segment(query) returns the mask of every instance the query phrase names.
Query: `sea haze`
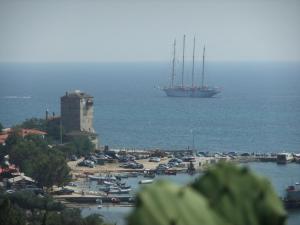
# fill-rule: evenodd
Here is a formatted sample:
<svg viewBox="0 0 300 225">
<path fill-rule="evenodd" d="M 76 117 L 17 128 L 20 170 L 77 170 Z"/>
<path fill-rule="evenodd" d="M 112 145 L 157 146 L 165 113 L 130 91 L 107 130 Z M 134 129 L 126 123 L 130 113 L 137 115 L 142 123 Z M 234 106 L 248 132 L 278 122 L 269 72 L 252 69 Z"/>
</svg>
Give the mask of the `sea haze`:
<svg viewBox="0 0 300 225">
<path fill-rule="evenodd" d="M 167 97 L 156 87 L 169 84 L 170 63 L 159 63 L 88 63 L 12 64 L 0 64 L 0 122 L 5 126 L 12 126 L 30 117 L 44 117 L 46 109 L 60 115 L 60 98 L 67 91 L 79 89 L 93 95 L 95 99 L 94 127 L 99 134 L 101 142 L 115 148 L 147 148 L 184 149 L 193 145 L 193 135 L 195 147 L 200 150 L 207 151 L 253 151 L 257 152 L 294 151 L 300 152 L 300 63 L 290 63 L 251 62 L 243 63 L 219 63 L 215 62 L 207 63 L 206 72 L 206 84 L 220 86 L 223 90 L 221 94 L 214 98 L 203 99 L 197 98 L 173 98 Z M 185 82 L 190 83 L 191 65 L 187 62 Z M 197 62 L 196 67 L 196 82 L 200 81 L 201 64 Z M 180 80 L 180 65 L 177 65 L 177 82 Z"/>
</svg>

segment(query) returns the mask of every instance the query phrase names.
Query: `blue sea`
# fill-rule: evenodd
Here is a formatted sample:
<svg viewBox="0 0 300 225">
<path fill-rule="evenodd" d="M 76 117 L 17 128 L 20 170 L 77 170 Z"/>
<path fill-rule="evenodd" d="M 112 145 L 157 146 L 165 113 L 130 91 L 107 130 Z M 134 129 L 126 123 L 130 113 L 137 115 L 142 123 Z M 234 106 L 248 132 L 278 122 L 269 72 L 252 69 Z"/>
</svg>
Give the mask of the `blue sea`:
<svg viewBox="0 0 300 225">
<path fill-rule="evenodd" d="M 214 98 L 169 98 L 158 88 L 169 84 L 170 64 L 166 62 L 152 62 L 150 63 L 56 63 L 0 64 L 0 122 L 6 127 L 10 127 L 32 117 L 44 118 L 46 109 L 60 115 L 60 98 L 67 91 L 79 89 L 94 96 L 94 126 L 99 136 L 101 145 L 108 145 L 113 148 L 162 149 L 184 149 L 191 148 L 193 143 L 198 150 L 205 151 L 276 152 L 283 151 L 300 152 L 300 63 L 282 63 L 261 62 L 227 63 L 215 62 L 207 63 L 205 84 L 222 87 L 222 93 Z M 300 180 L 300 164 L 292 164 L 281 167 L 273 163 L 254 163 L 249 165 L 255 171 L 268 177 L 276 190 L 280 196 L 286 186 Z M 124 224 L 124 217 L 131 209 L 118 206 L 117 208 L 103 208 L 99 213 L 105 216 L 106 221 Z M 299 210 L 289 212 L 289 225 L 299 224 Z M 187 62 L 185 81 L 188 85 L 191 81 L 190 76 L 191 72 L 189 64 Z M 196 81 L 200 83 L 200 74 L 201 66 L 196 65 Z M 97 208 L 83 209 L 84 215 L 94 212 Z M 176 74 L 180 74 L 180 68 L 177 68 Z M 176 80 L 181 80 L 177 75 Z"/>
<path fill-rule="evenodd" d="M 214 98 L 169 98 L 156 87 L 168 85 L 171 70 L 169 62 L 151 62 L 145 63 L 21 63 L 0 63 L 0 122 L 7 127 L 15 125 L 31 117 L 45 118 L 45 109 L 60 115 L 60 98 L 67 91 L 78 89 L 86 92 L 94 96 L 94 126 L 99 136 L 102 145 L 108 145 L 113 148 L 136 148 L 185 149 L 192 146 L 193 138 L 195 147 L 200 150 L 209 151 L 231 151 L 274 152 L 285 151 L 300 152 L 300 63 L 242 62 L 215 62 L 207 63 L 205 84 L 222 87 L 222 93 Z M 191 72 L 189 63 L 186 65 L 185 83 L 189 85 Z M 196 82 L 200 83 L 200 77 L 201 65 L 196 63 Z M 176 73 L 180 75 L 180 68 L 178 64 Z M 181 81 L 178 75 L 175 80 Z"/>
</svg>

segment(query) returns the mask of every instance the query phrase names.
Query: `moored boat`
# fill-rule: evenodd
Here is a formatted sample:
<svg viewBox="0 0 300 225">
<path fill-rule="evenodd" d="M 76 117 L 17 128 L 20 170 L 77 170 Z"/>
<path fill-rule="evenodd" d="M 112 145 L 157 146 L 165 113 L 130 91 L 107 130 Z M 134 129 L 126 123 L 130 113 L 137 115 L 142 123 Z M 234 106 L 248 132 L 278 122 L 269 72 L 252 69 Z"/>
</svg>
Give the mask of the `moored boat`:
<svg viewBox="0 0 300 225">
<path fill-rule="evenodd" d="M 116 177 L 112 176 L 100 176 L 90 175 L 87 177 L 91 180 L 97 181 L 100 182 L 105 182 L 103 181 L 110 182 L 114 182 L 116 181 Z"/>
<path fill-rule="evenodd" d="M 289 186 L 288 187 L 286 190 L 286 195 L 284 197 L 283 201 L 286 208 L 300 208 L 300 183 L 298 182 L 293 185 Z"/>
<path fill-rule="evenodd" d="M 131 191 L 130 187 L 129 189 L 123 189 L 119 188 L 117 189 L 111 189 L 107 191 L 106 192 L 106 193 L 111 194 L 127 194 Z"/>
<path fill-rule="evenodd" d="M 148 184 L 153 183 L 153 180 L 151 179 L 147 180 L 143 180 L 139 181 L 139 184 Z"/>
<path fill-rule="evenodd" d="M 294 160 L 296 163 L 300 163 L 300 153 L 296 153 L 298 154 L 294 154 Z"/>
<path fill-rule="evenodd" d="M 293 161 L 294 158 L 292 154 L 290 153 L 282 152 L 284 153 L 278 153 L 277 156 L 277 163 L 280 164 L 285 164 L 289 162 Z"/>
</svg>

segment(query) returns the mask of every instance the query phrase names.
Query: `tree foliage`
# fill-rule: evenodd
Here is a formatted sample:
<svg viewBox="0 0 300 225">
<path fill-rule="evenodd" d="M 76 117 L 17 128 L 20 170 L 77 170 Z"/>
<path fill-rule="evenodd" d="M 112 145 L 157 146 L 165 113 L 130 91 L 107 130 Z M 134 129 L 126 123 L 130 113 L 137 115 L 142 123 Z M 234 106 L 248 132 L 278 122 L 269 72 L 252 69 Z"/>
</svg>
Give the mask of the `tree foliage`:
<svg viewBox="0 0 300 225">
<path fill-rule="evenodd" d="M 25 225 L 25 214 L 19 207 L 15 207 L 11 204 L 10 200 L 6 197 L 4 199 L 0 199 L 0 224 L 3 225 Z"/>
<path fill-rule="evenodd" d="M 64 152 L 65 156 L 68 157 L 72 155 L 82 156 L 87 154 L 94 150 L 95 148 L 94 144 L 90 141 L 89 137 L 85 136 L 79 136 L 72 138 L 67 138 L 65 135 L 64 129 L 60 127 L 60 121 L 59 119 L 53 120 L 48 120 L 35 118 L 31 118 L 22 123 L 19 127 L 31 129 L 36 129 L 47 132 L 47 141 L 51 144 L 54 140 L 56 143 L 60 140 L 61 136 L 61 132 L 62 132 L 63 140 L 67 140 L 67 144 L 66 142 L 63 146 L 57 146 L 56 148 Z"/>
<path fill-rule="evenodd" d="M 20 127 L 30 129 L 35 129 L 45 131 L 47 131 L 47 124 L 45 119 L 35 118 L 29 118 L 31 119 L 26 119 L 20 126 Z"/>
<path fill-rule="evenodd" d="M 48 120 L 37 118 L 32 118 L 24 121 L 20 126 L 21 128 L 34 129 L 35 129 L 47 132 L 47 137 L 50 141 L 53 140 L 59 141 L 61 136 L 61 131 L 63 136 L 64 135 L 64 131 L 63 129 L 61 130 L 60 124 L 60 120 L 59 118 L 55 120 Z"/>
<path fill-rule="evenodd" d="M 49 149 L 47 154 L 40 154 L 39 157 L 36 157 L 36 161 L 33 165 L 32 172 L 32 177 L 38 181 L 41 186 L 48 187 L 48 188 L 54 186 L 52 185 L 62 186 L 69 182 L 70 180 L 70 168 L 67 166 L 66 161 L 64 157 L 61 152 L 58 151 L 53 149 Z"/>
<path fill-rule="evenodd" d="M 70 144 L 70 145 L 74 150 L 75 154 L 81 156 L 79 155 L 83 156 L 88 154 L 93 151 L 95 147 L 94 145 L 87 136 L 83 136 L 75 138 L 74 138 Z"/>
<path fill-rule="evenodd" d="M 104 224 L 102 219 L 99 215 L 93 214 L 87 217 L 83 218 L 79 209 L 72 209 L 66 208 L 60 203 L 54 201 L 50 196 L 40 197 L 33 194 L 29 192 L 19 192 L 12 194 L 8 195 L 3 193 L 0 194 L 0 224 L 3 225 L 43 225 L 41 224 L 48 225 L 102 225 Z M 30 211 L 31 213 L 27 212 Z"/>
<path fill-rule="evenodd" d="M 93 144 L 87 136 L 79 136 L 71 139 L 70 142 L 60 146 L 56 146 L 55 148 L 60 151 L 64 153 L 64 154 L 67 158 L 71 156 L 72 155 L 81 156 L 85 156 L 92 152 L 95 148 L 94 144 Z"/>
<path fill-rule="evenodd" d="M 48 187 L 55 185 L 61 186 L 68 182 L 69 182 L 70 178 L 69 174 L 70 170 L 66 162 L 65 156 L 59 151 L 55 149 L 50 148 L 44 140 L 31 136 L 29 136 L 23 139 L 19 139 L 12 145 L 9 151 L 10 161 L 18 166 L 23 172 L 37 181 L 41 186 Z"/>
<path fill-rule="evenodd" d="M 0 133 L 1 133 L 4 127 L 3 126 L 1 122 L 0 123 Z"/>
</svg>

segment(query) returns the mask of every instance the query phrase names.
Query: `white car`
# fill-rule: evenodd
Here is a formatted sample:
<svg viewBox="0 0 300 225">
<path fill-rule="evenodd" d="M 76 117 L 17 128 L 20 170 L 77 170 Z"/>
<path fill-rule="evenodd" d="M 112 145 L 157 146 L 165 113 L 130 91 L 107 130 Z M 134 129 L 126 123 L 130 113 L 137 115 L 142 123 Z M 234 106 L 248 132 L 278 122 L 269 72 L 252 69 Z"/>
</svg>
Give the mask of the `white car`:
<svg viewBox="0 0 300 225">
<path fill-rule="evenodd" d="M 160 162 L 160 158 L 158 157 L 151 157 L 149 160 L 149 162 Z"/>
</svg>

